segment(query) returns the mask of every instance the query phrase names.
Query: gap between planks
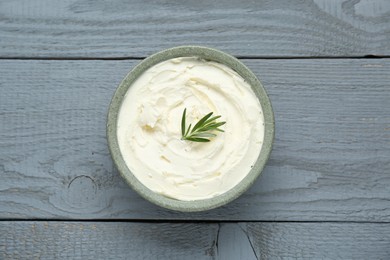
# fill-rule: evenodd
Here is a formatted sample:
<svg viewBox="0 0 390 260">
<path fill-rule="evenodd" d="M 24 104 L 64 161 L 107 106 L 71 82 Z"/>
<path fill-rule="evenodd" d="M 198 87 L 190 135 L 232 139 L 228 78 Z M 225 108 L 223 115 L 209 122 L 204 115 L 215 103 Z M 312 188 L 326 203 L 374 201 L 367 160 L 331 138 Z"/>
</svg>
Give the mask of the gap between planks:
<svg viewBox="0 0 390 260">
<path fill-rule="evenodd" d="M 299 224 L 310 223 L 318 223 L 353 224 L 390 224 L 390 221 L 336 221 L 294 221 L 272 220 L 258 220 L 260 221 L 252 220 L 201 220 L 193 219 L 195 220 L 187 219 L 184 220 L 180 219 L 159 219 L 113 219 L 68 219 L 64 218 L 48 219 L 33 219 L 35 218 L 27 219 L 14 219 L 6 218 L 4 219 L 0 219 L 0 223 L 3 222 L 60 222 L 92 222 L 97 223 L 101 222 L 126 223 L 171 223 L 184 224 L 188 223 L 199 224 L 207 224 L 230 223 L 295 223 Z"/>
<path fill-rule="evenodd" d="M 330 57 L 324 56 L 303 56 L 299 57 L 291 56 L 276 56 L 272 57 L 264 56 L 243 56 L 237 55 L 233 57 L 240 59 L 251 59 L 256 60 L 254 59 L 275 60 L 289 60 L 294 59 L 298 60 L 323 59 L 377 59 L 383 59 L 390 58 L 390 55 L 377 56 L 375 55 L 353 56 L 339 56 L 335 57 L 329 56 Z M 66 60 L 114 60 L 112 61 L 119 60 L 143 60 L 148 56 L 140 56 L 138 57 L 134 56 L 112 57 L 80 57 L 76 56 L 72 57 L 24 57 L 13 56 L 9 57 L 0 57 L 0 60 Z"/>
</svg>

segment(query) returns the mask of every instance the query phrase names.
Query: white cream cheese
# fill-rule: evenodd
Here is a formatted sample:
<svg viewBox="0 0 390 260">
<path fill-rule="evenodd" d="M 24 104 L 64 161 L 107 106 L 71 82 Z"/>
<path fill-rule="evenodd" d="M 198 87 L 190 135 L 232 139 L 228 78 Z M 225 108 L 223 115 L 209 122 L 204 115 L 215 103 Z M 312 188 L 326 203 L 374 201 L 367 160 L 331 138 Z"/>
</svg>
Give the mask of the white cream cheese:
<svg viewBox="0 0 390 260">
<path fill-rule="evenodd" d="M 251 88 L 236 72 L 226 66 L 219 63 L 206 61 L 193 57 L 183 57 L 169 60 L 158 64 L 145 71 L 132 85 L 129 89 L 120 108 L 118 119 L 117 132 L 119 147 L 126 164 L 139 181 L 152 191 L 177 200 L 190 201 L 210 198 L 225 193 L 239 183 L 248 173 L 255 162 L 261 150 L 264 136 L 264 120 L 262 111 L 259 101 Z M 212 112 L 216 115 L 221 115 L 220 121 L 227 121 L 221 128 L 226 132 L 216 132 L 217 136 L 207 143 L 199 143 L 181 140 L 181 115 L 187 107 L 187 126 L 191 123 L 195 123 L 207 113 Z"/>
</svg>

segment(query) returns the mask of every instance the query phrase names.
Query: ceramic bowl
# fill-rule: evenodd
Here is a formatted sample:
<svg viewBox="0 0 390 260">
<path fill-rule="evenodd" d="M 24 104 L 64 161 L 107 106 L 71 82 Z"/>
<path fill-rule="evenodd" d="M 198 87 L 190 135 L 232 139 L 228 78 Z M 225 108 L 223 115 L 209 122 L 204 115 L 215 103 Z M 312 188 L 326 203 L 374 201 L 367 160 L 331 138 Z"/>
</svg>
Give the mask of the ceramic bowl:
<svg viewBox="0 0 390 260">
<path fill-rule="evenodd" d="M 182 46 L 161 51 L 148 57 L 142 61 L 134 68 L 127 75 L 119 85 L 112 99 L 109 109 L 107 121 L 107 135 L 110 152 L 114 162 L 119 172 L 131 187 L 140 195 L 147 200 L 161 207 L 173 210 L 185 212 L 206 211 L 226 204 L 237 198 L 247 190 L 255 181 L 260 175 L 263 170 L 271 152 L 274 138 L 274 118 L 271 104 L 266 92 L 261 83 L 253 73 L 242 63 L 234 57 L 218 50 L 199 46 Z M 126 165 L 119 148 L 117 136 L 117 123 L 118 115 L 124 96 L 133 83 L 144 71 L 157 64 L 166 60 L 179 57 L 188 57 L 195 56 L 203 59 L 217 62 L 226 65 L 235 71 L 249 83 L 260 102 L 263 111 L 265 124 L 265 131 L 262 149 L 253 167 L 244 179 L 238 184 L 230 190 L 218 196 L 209 199 L 189 201 L 183 201 L 172 199 L 156 193 L 144 186 L 132 173 Z"/>
</svg>

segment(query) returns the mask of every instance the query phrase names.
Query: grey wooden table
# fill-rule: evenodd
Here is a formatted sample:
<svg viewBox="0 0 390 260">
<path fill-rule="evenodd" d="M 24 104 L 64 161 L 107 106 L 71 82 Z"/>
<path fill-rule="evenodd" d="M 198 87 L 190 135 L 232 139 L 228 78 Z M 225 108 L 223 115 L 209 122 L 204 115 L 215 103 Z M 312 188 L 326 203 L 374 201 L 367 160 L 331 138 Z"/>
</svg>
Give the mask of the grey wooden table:
<svg viewBox="0 0 390 260">
<path fill-rule="evenodd" d="M 0 0 L 0 259 L 314 259 L 390 259 L 390 0 L 237 1 L 161 1 L 17 0 Z M 162 49 L 185 44 L 196 44 L 217 48 L 237 56 L 256 73 L 263 82 L 273 103 L 276 122 L 276 136 L 273 153 L 261 178 L 241 198 L 221 208 L 202 213 L 183 214 L 162 209 L 147 202 L 132 191 L 120 177 L 110 158 L 105 137 L 105 123 L 108 106 L 116 87 L 128 71 L 144 57 Z"/>
</svg>

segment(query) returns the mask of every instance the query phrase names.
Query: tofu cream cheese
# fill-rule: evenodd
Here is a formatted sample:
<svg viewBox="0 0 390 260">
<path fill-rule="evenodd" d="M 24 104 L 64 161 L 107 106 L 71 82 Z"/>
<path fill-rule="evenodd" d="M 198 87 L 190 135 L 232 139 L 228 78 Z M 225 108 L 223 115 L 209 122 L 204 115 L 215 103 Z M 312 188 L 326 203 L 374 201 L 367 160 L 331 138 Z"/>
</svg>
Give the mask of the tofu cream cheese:
<svg viewBox="0 0 390 260">
<path fill-rule="evenodd" d="M 240 75 L 228 67 L 222 64 L 193 57 L 181 57 L 168 60 L 155 65 L 144 72 L 129 88 L 119 110 L 117 126 L 117 135 L 120 151 L 127 166 L 137 179 L 145 186 L 155 192 L 170 198 L 185 201 L 191 201 L 211 198 L 227 192 L 240 182 L 250 171 L 257 159 L 262 147 L 264 136 L 264 116 L 258 99 L 251 88 Z M 217 136 L 211 138 L 209 143 L 200 143 L 181 140 L 181 117 L 185 107 L 187 111 L 186 123 L 193 125 L 204 116 L 210 112 L 221 116 L 218 122 L 227 121 L 221 128 L 225 132 L 215 132 Z"/>
</svg>

